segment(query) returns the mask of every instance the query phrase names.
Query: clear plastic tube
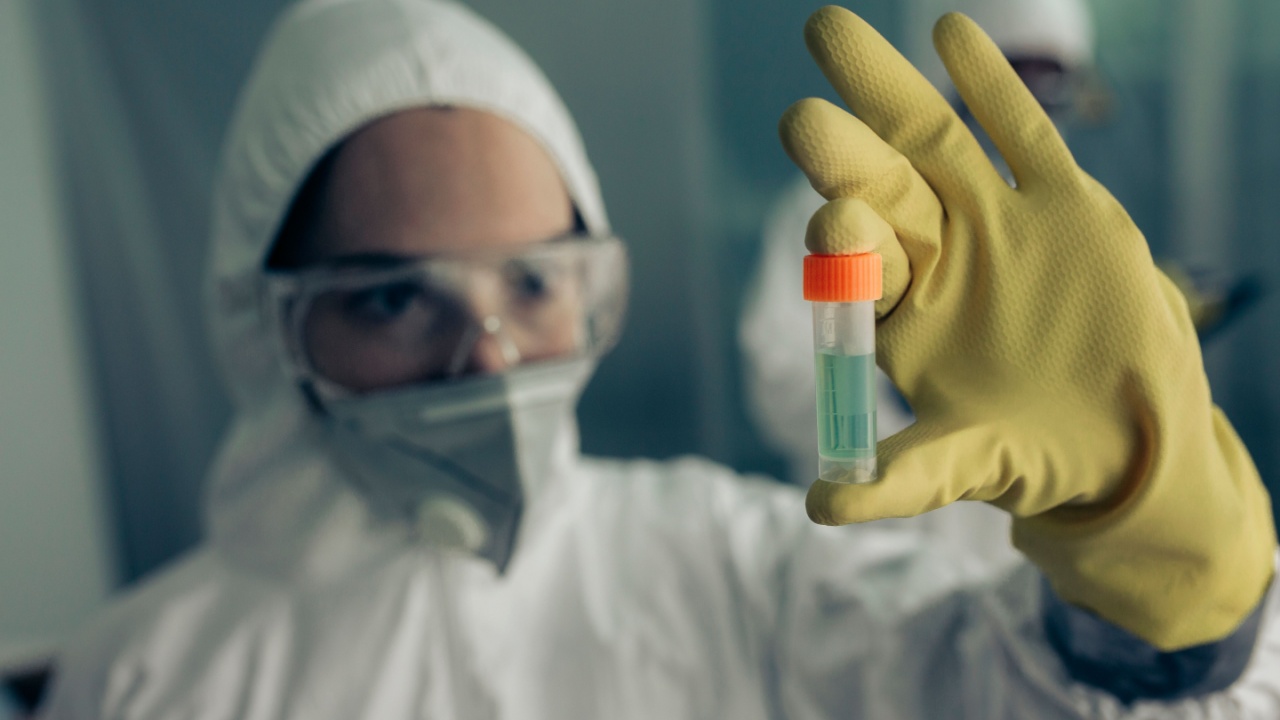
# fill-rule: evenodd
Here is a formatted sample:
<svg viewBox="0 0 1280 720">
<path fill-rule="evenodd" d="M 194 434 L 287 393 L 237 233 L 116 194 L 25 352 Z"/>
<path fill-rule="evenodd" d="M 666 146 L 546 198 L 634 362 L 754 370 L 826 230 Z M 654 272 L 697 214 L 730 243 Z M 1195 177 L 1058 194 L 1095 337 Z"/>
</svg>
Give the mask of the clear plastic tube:
<svg viewBox="0 0 1280 720">
<path fill-rule="evenodd" d="M 819 465 L 819 478 L 825 481 L 843 483 L 867 483 L 877 479 L 876 442 L 876 403 L 875 322 L 874 301 L 859 302 L 813 302 Z"/>
</svg>

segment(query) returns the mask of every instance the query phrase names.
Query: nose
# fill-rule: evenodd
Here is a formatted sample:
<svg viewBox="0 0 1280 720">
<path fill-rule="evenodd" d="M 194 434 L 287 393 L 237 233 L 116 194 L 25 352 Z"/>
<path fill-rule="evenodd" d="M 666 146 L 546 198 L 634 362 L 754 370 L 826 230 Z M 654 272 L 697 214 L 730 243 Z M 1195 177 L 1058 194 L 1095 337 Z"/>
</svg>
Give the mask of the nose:
<svg viewBox="0 0 1280 720">
<path fill-rule="evenodd" d="M 503 372 L 519 364 L 521 357 L 519 351 L 503 328 L 501 318 L 495 315 L 490 315 L 480 320 L 480 331 L 469 354 L 465 370 L 466 374 L 494 374 Z"/>
</svg>

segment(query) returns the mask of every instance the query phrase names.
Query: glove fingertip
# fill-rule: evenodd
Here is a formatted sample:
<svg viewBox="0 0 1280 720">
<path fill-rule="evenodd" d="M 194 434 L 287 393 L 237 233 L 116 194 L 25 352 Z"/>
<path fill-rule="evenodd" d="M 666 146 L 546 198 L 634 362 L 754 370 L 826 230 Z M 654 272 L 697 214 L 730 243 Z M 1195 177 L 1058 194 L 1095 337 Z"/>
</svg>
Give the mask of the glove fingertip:
<svg viewBox="0 0 1280 720">
<path fill-rule="evenodd" d="M 866 40 L 880 37 L 879 33 L 861 17 L 846 8 L 835 5 L 828 5 L 814 12 L 806 23 L 804 34 L 806 45 L 811 55 L 826 74 L 835 67 L 845 65 L 858 54 L 858 49 Z"/>
<path fill-rule="evenodd" d="M 962 12 L 952 11 L 946 13 L 940 17 L 933 27 L 932 36 L 935 48 L 961 39 L 975 32 L 983 33 L 977 23 Z"/>
<path fill-rule="evenodd" d="M 810 487 L 805 500 L 806 513 L 811 521 L 817 524 L 829 526 L 837 526 L 852 522 L 836 512 L 835 497 L 844 486 L 818 479 Z"/>
<path fill-rule="evenodd" d="M 817 211 L 811 218 L 807 226 L 805 240 L 806 247 L 811 253 L 834 255 L 879 252 L 883 253 L 886 245 L 896 241 L 892 227 L 885 221 L 862 199 L 850 197 L 840 197 L 832 200 Z"/>
<path fill-rule="evenodd" d="M 806 511 L 810 519 L 817 524 L 832 526 L 845 525 L 896 516 L 893 508 L 885 506 L 885 498 L 879 482 L 859 484 L 834 483 L 818 479 L 810 488 L 806 497 Z"/>
<path fill-rule="evenodd" d="M 793 160 L 798 162 L 800 148 L 812 143 L 818 127 L 823 123 L 822 118 L 830 115 L 832 109 L 841 112 L 829 102 L 820 98 L 810 97 L 795 102 L 783 113 L 778 126 L 779 133 L 784 149 Z"/>
<path fill-rule="evenodd" d="M 809 124 L 815 115 L 822 114 L 831 103 L 821 98 L 813 97 L 808 97 L 795 102 L 784 111 L 779 122 L 779 130 L 784 138 L 795 128 Z"/>
<path fill-rule="evenodd" d="M 861 22 L 860 18 L 849 9 L 836 5 L 827 5 L 820 8 L 811 14 L 806 23 L 804 33 L 806 42 L 811 51 L 826 44 L 830 30 L 842 26 L 847 27 Z"/>
<path fill-rule="evenodd" d="M 1004 53 L 979 25 L 972 19 L 960 12 L 949 12 L 939 19 L 933 28 L 933 41 L 935 48 L 958 86 L 964 82 L 965 78 L 955 76 L 956 69 L 951 59 L 962 56 L 981 57 L 988 63 L 1006 64 Z"/>
</svg>

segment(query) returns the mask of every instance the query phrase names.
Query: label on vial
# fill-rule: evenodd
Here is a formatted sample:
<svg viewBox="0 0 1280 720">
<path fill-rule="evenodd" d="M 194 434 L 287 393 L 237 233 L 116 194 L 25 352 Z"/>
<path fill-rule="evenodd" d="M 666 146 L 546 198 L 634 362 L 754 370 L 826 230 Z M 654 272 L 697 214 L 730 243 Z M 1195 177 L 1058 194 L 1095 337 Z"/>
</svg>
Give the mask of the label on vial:
<svg viewBox="0 0 1280 720">
<path fill-rule="evenodd" d="M 823 312 L 820 329 L 820 341 L 819 343 L 821 347 L 834 347 L 837 343 L 835 314 L 837 309 L 828 303 L 821 312 Z"/>
<path fill-rule="evenodd" d="M 823 456 L 834 459 L 856 459 L 875 457 L 876 423 L 876 405 L 875 396 L 876 366 L 874 353 L 863 355 L 838 355 L 819 353 L 815 355 L 817 390 L 817 410 L 819 453 Z"/>
</svg>

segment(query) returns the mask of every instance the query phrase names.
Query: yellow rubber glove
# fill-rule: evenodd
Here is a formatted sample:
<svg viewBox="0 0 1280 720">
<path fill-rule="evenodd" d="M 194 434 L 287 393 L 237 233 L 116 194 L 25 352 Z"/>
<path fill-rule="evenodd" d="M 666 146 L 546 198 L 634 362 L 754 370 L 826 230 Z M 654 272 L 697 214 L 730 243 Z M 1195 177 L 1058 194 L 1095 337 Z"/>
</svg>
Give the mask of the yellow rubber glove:
<svg viewBox="0 0 1280 720">
<path fill-rule="evenodd" d="M 780 124 L 784 147 L 829 203 L 812 218 L 806 243 L 816 252 L 878 251 L 885 260 L 885 296 L 878 306 L 878 359 L 914 409 L 919 422 L 879 446 L 881 481 L 868 485 L 813 484 L 807 499 L 808 512 L 817 523 L 836 524 L 918 515 L 958 500 L 988 501 L 1015 515 L 1013 543 L 1041 568 L 1058 594 L 1168 651 L 1214 641 L 1229 635 L 1257 606 L 1271 578 L 1276 541 L 1268 498 L 1247 452 L 1210 396 L 1194 328 L 1180 292 L 1156 269 L 1143 237 L 1114 197 L 1078 167 L 1054 127 L 996 47 L 969 18 L 945 15 L 935 27 L 934 42 L 956 86 L 1015 174 L 1016 190 L 997 174 L 977 142 L 941 95 L 869 25 L 846 10 L 830 6 L 815 13 L 805 29 L 808 48 L 856 117 L 818 98 L 805 100 L 790 108 Z"/>
</svg>

